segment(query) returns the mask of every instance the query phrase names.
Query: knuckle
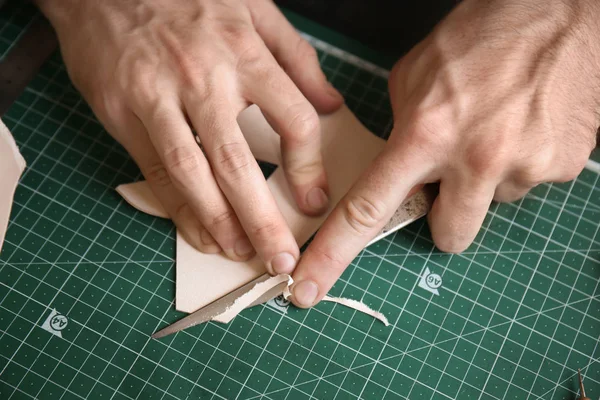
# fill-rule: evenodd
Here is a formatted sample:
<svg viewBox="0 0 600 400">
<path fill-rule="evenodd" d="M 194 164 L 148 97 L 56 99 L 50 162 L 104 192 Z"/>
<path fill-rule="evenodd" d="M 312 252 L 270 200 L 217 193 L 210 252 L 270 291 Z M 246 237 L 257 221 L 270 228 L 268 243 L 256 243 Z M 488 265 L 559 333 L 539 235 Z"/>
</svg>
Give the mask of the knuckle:
<svg viewBox="0 0 600 400">
<path fill-rule="evenodd" d="M 195 87 L 201 86 L 200 78 L 202 75 L 201 70 L 196 59 L 192 55 L 179 55 L 172 61 L 175 63 L 180 74 L 180 79 L 187 85 Z"/>
<path fill-rule="evenodd" d="M 147 59 L 143 58 L 138 60 L 132 61 L 126 65 L 131 68 L 120 68 L 117 78 L 117 85 L 119 92 L 125 94 L 128 101 L 135 105 L 140 106 L 157 103 L 161 97 L 157 89 L 156 81 L 157 69 L 155 63 Z"/>
<path fill-rule="evenodd" d="M 421 68 L 413 68 L 416 64 L 415 59 L 415 49 L 398 60 L 394 65 L 390 73 L 388 81 L 388 89 L 392 99 L 399 95 L 402 98 L 409 95 L 415 88 L 415 84 L 421 80 L 416 76 L 421 72 Z"/>
<path fill-rule="evenodd" d="M 218 28 L 219 36 L 224 39 L 227 43 L 235 49 L 246 49 L 250 43 L 249 43 L 253 36 L 254 31 L 252 25 L 245 22 L 237 21 L 220 21 L 218 24 Z"/>
<path fill-rule="evenodd" d="M 451 137 L 450 133 L 445 115 L 446 111 L 442 105 L 437 107 L 419 108 L 415 109 L 409 118 L 406 131 L 408 136 L 407 139 L 411 145 L 425 152 L 435 152 L 439 149 L 447 149 L 451 144 Z"/>
<path fill-rule="evenodd" d="M 590 154 L 592 152 L 583 151 L 578 154 L 574 159 L 572 166 L 573 170 L 572 173 L 576 175 L 573 178 L 573 179 L 578 176 L 585 167 L 589 160 Z"/>
<path fill-rule="evenodd" d="M 295 54 L 297 59 L 303 60 L 312 59 L 317 59 L 317 53 L 314 47 L 302 37 L 298 37 L 297 42 L 295 48 L 295 52 L 292 54 Z"/>
<path fill-rule="evenodd" d="M 125 100 L 119 93 L 119 91 L 112 88 L 105 90 L 99 88 L 90 94 L 90 98 L 89 102 L 94 111 L 105 125 L 109 121 L 114 122 L 116 126 L 124 125 L 130 110 Z"/>
<path fill-rule="evenodd" d="M 207 227 L 210 230 L 217 230 L 221 227 L 226 226 L 230 226 L 235 221 L 236 217 L 235 212 L 230 208 L 228 208 L 212 217 Z"/>
<path fill-rule="evenodd" d="M 273 64 L 267 59 L 265 60 L 262 53 L 258 52 L 256 59 L 252 64 L 251 68 L 247 68 L 242 72 L 249 76 L 251 82 L 260 82 L 266 91 L 270 91 L 277 94 L 279 93 L 286 92 L 292 93 L 295 89 L 290 90 L 290 85 L 284 72 L 278 66 Z M 281 108 L 284 112 L 286 116 L 293 115 L 289 110 L 294 110 L 294 107 L 284 107 L 282 104 Z"/>
<path fill-rule="evenodd" d="M 302 183 L 306 180 L 316 177 L 324 173 L 324 167 L 321 159 L 316 159 L 305 162 L 307 161 L 300 162 L 296 160 L 287 160 L 285 167 L 286 173 L 288 176 L 289 180 L 295 183 Z"/>
<path fill-rule="evenodd" d="M 498 202 L 509 203 L 515 201 L 524 196 L 523 191 L 511 185 L 503 184 L 496 189 L 493 197 L 494 201 Z"/>
<path fill-rule="evenodd" d="M 345 270 L 349 263 L 334 249 L 332 248 L 323 249 L 318 247 L 311 247 L 310 250 L 313 255 L 320 261 L 319 263 L 322 267 L 339 272 L 340 274 Z"/>
<path fill-rule="evenodd" d="M 172 183 L 169 175 L 166 169 L 162 163 L 158 162 L 151 165 L 144 171 L 144 175 L 148 182 L 155 185 L 159 187 L 163 187 L 167 186 Z"/>
<path fill-rule="evenodd" d="M 570 170 L 562 173 L 556 181 L 556 182 L 561 183 L 569 182 L 576 179 L 581 171 Z"/>
<path fill-rule="evenodd" d="M 181 185 L 185 185 L 188 180 L 188 177 L 193 175 L 195 176 L 200 169 L 201 162 L 199 149 L 187 146 L 180 147 L 177 147 L 169 151 L 164 154 L 164 164 L 172 179 Z"/>
<path fill-rule="evenodd" d="M 344 217 L 347 224 L 354 233 L 359 236 L 366 235 L 372 232 L 384 219 L 386 212 L 386 208 L 384 203 L 379 201 L 372 201 L 362 196 L 355 195 L 344 201 L 342 208 Z"/>
<path fill-rule="evenodd" d="M 175 211 L 174 212 L 174 219 L 188 219 L 191 212 L 191 210 L 187 202 L 184 202 L 184 203 L 176 207 Z"/>
<path fill-rule="evenodd" d="M 250 237 L 255 238 L 258 242 L 263 243 L 272 243 L 274 238 L 280 238 L 283 232 L 282 226 L 275 221 L 270 219 L 265 219 L 267 220 L 261 221 L 248 229 L 248 233 Z"/>
<path fill-rule="evenodd" d="M 541 164 L 535 164 L 527 167 L 520 172 L 519 176 L 518 183 L 525 186 L 530 187 L 536 186 L 546 181 L 548 173 L 548 168 Z"/>
<path fill-rule="evenodd" d="M 569 128 L 568 130 L 572 132 L 570 136 L 570 146 L 584 152 L 588 153 L 588 156 L 600 143 L 600 129 L 598 126 L 597 114 L 590 114 L 597 118 L 589 118 L 589 113 L 587 118 L 581 115 L 568 117 L 568 124 Z"/>
<path fill-rule="evenodd" d="M 466 148 L 465 155 L 465 167 L 474 175 L 486 179 L 494 179 L 502 175 L 507 164 L 507 157 L 503 149 L 503 145 L 495 145 L 478 140 Z"/>
<path fill-rule="evenodd" d="M 218 87 L 217 83 L 221 77 L 216 75 L 215 70 L 219 70 L 219 68 L 215 68 L 214 70 L 206 69 L 199 72 L 192 77 L 183 77 L 186 81 L 186 88 L 182 92 L 182 97 L 184 101 L 184 104 L 193 104 L 200 107 L 205 106 L 216 99 L 217 90 L 214 90 Z"/>
<path fill-rule="evenodd" d="M 230 131 L 231 124 L 228 124 L 227 119 L 223 117 L 222 109 L 231 105 L 227 104 L 221 95 L 212 89 L 207 85 L 205 91 L 196 91 L 190 94 L 187 98 L 190 104 L 198 104 L 197 112 L 189 118 L 194 119 L 194 126 L 199 126 L 201 130 L 212 137 L 219 137 L 225 132 Z"/>
<path fill-rule="evenodd" d="M 246 148 L 244 143 L 236 142 L 219 145 L 214 151 L 213 155 L 216 167 L 215 172 L 220 178 L 227 180 L 237 180 L 242 179 L 248 176 L 248 172 L 250 168 L 255 161 L 250 155 Z"/>
<path fill-rule="evenodd" d="M 296 104 L 289 107 L 285 114 L 286 114 L 289 121 L 288 126 L 288 134 L 285 140 L 291 140 L 295 145 L 304 146 L 318 138 L 318 136 L 320 129 L 320 122 L 315 110 L 307 107 L 303 104 Z"/>
<path fill-rule="evenodd" d="M 587 159 L 584 161 L 578 160 L 576 159 L 566 168 L 562 172 L 556 182 L 568 182 L 576 179 L 584 168 L 587 161 Z"/>
<path fill-rule="evenodd" d="M 576 179 L 584 168 L 588 160 L 589 153 L 580 147 L 575 146 L 563 150 L 553 149 L 549 149 L 538 153 L 529 166 L 525 170 L 521 171 L 522 180 L 531 187 L 542 183 L 551 181 L 558 182 L 567 182 Z"/>
<path fill-rule="evenodd" d="M 201 52 L 195 51 L 190 51 L 190 43 L 189 38 L 185 35 L 176 27 L 171 24 L 167 24 L 157 27 L 157 37 L 160 41 L 164 49 L 168 55 L 169 63 L 175 68 L 179 74 L 179 78 L 186 84 L 190 84 L 194 82 L 198 79 L 202 57 L 198 57 Z M 160 69 L 164 61 L 157 57 L 152 63 L 154 72 L 152 76 L 152 82 L 155 87 L 155 78 L 158 74 L 156 71 Z"/>
<path fill-rule="evenodd" d="M 398 79 L 405 73 L 406 64 L 406 57 L 402 57 L 394 64 L 390 72 L 390 80 L 389 84 L 390 88 L 394 88 L 395 86 L 393 82 L 394 81 Z"/>
<path fill-rule="evenodd" d="M 237 64 L 237 71 L 242 73 L 245 71 L 257 70 L 260 65 L 261 65 L 264 58 L 264 53 L 258 45 L 256 40 L 249 35 L 246 35 L 238 41 L 235 44 L 238 59 Z"/>
</svg>

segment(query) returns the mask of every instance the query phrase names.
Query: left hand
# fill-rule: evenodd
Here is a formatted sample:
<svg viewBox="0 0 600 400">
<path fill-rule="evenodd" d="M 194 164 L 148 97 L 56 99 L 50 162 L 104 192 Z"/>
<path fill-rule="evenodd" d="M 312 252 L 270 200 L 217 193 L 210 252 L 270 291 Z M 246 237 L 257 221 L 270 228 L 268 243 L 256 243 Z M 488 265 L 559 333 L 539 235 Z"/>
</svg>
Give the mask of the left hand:
<svg viewBox="0 0 600 400">
<path fill-rule="evenodd" d="M 492 200 L 513 201 L 525 195 L 530 188 L 544 182 L 565 182 L 573 179 L 581 172 L 596 142 L 600 105 L 600 29 L 597 24 L 600 14 L 600 5 L 594 0 L 552 0 L 543 4 L 529 0 L 464 0 L 430 35 L 395 66 L 389 84 L 394 116 L 394 128 L 385 149 L 333 211 L 302 257 L 293 275 L 292 300 L 299 307 L 310 307 L 322 299 L 347 266 L 386 223 L 414 186 L 423 183 L 440 182 L 440 192 L 428 217 L 433 239 L 439 249 L 450 252 L 461 252 L 471 244 L 480 228 Z"/>
<path fill-rule="evenodd" d="M 270 0 L 196 0 L 182 1 L 160 0 L 35 0 L 57 31 L 63 57 L 72 81 L 87 100 L 98 118 L 115 139 L 125 147 L 137 163 L 155 195 L 188 243 L 203 252 L 224 254 L 237 261 L 250 259 L 256 252 L 270 272 L 291 272 L 299 257 L 299 248 L 277 205 L 237 123 L 238 114 L 250 104 L 257 104 L 281 137 L 282 165 L 298 208 L 308 215 L 319 215 L 328 208 L 328 187 L 320 149 L 321 139 L 317 111 L 330 112 L 339 107 L 343 99 L 327 81 L 319 66 L 316 52 L 296 31 Z"/>
</svg>

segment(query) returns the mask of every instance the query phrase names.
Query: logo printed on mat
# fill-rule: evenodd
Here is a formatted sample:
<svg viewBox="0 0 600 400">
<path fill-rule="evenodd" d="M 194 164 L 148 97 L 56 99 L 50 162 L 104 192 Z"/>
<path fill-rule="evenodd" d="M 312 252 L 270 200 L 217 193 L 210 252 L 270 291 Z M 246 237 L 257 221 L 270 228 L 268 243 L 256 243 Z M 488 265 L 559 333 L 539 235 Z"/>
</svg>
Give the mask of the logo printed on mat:
<svg viewBox="0 0 600 400">
<path fill-rule="evenodd" d="M 61 331 L 67 327 L 68 321 L 67 317 L 59 313 L 53 308 L 45 321 L 41 326 L 41 328 L 46 330 L 51 333 L 61 338 L 63 337 Z"/>
<path fill-rule="evenodd" d="M 270 300 L 267 303 L 268 306 L 285 314 L 286 313 L 290 303 L 290 301 L 286 300 L 283 296 L 283 294 L 282 294 Z"/>
<path fill-rule="evenodd" d="M 425 270 L 419 279 L 418 286 L 426 290 L 435 295 L 439 295 L 438 287 L 439 289 L 442 284 L 442 279 L 439 274 L 431 273 L 430 269 L 425 267 Z"/>
</svg>

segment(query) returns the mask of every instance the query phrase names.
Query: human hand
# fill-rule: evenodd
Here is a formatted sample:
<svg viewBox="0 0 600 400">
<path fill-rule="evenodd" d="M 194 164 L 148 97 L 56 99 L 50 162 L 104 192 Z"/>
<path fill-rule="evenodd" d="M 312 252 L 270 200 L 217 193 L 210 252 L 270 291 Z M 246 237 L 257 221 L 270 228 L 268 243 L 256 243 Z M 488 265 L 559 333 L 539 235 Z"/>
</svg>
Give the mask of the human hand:
<svg viewBox="0 0 600 400">
<path fill-rule="evenodd" d="M 281 137 L 283 165 L 299 208 L 307 214 L 319 214 L 327 208 L 327 183 L 321 157 L 319 121 L 315 110 L 328 113 L 340 106 L 344 99 L 327 82 L 319 66 L 315 50 L 300 37 L 270 0 L 181 1 L 157 0 L 133 1 L 67 1 L 37 0 L 38 4 L 55 27 L 70 76 L 104 126 L 132 155 L 157 197 L 188 242 L 204 252 L 223 252 L 234 260 L 249 259 L 256 251 L 270 270 L 292 268 L 299 256 L 298 247 L 274 200 L 239 128 L 236 119 L 240 111 L 253 103 L 258 105 Z M 199 137 L 204 153 L 195 141 L 193 129 Z"/>
<path fill-rule="evenodd" d="M 439 249 L 449 252 L 462 252 L 474 240 L 492 200 L 513 201 L 523 196 L 530 188 L 543 182 L 564 182 L 574 179 L 583 168 L 596 142 L 596 132 L 599 125 L 600 88 L 599 29 L 600 5 L 592 0 L 539 2 L 523 0 L 502 0 L 494 1 L 464 0 L 433 33 L 394 66 L 389 84 L 394 116 L 394 128 L 385 149 L 333 211 L 303 255 L 294 273 L 293 302 L 300 307 L 312 306 L 325 295 L 347 266 L 384 225 L 414 186 L 420 183 L 440 182 L 440 190 L 428 218 L 433 240 Z"/>
</svg>

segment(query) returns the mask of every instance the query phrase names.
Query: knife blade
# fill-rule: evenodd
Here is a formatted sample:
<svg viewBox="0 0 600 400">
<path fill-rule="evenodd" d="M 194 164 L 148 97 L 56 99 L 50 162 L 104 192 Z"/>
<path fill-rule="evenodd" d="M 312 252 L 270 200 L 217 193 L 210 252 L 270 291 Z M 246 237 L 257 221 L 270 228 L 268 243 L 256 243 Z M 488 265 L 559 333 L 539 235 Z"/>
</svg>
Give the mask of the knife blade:
<svg viewBox="0 0 600 400">
<path fill-rule="evenodd" d="M 268 273 L 266 273 L 211 303 L 153 334 L 152 338 L 158 339 L 166 336 L 202 323 L 210 321 L 214 317 L 224 312 L 234 304 L 235 300 L 252 289 L 258 284 L 265 281 L 271 277 Z M 369 245 L 385 237 L 427 214 L 430 209 L 436 194 L 433 188 L 427 186 L 406 200 L 396 211 L 393 216 L 380 232 L 368 245 Z M 282 294 L 286 286 L 285 281 L 266 292 L 251 304 L 248 308 L 260 304 L 264 303 Z"/>
</svg>

